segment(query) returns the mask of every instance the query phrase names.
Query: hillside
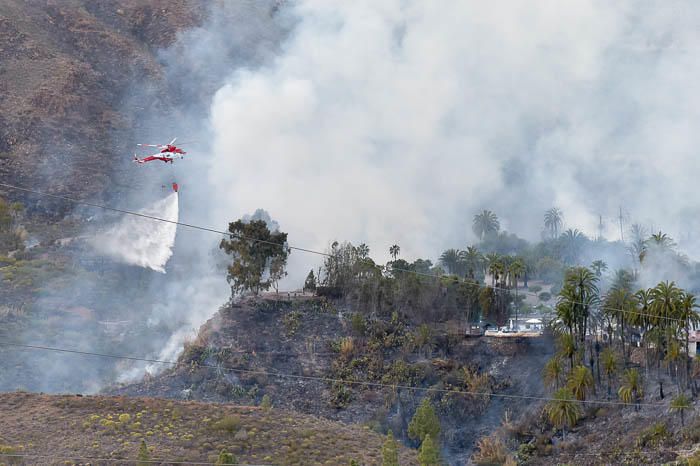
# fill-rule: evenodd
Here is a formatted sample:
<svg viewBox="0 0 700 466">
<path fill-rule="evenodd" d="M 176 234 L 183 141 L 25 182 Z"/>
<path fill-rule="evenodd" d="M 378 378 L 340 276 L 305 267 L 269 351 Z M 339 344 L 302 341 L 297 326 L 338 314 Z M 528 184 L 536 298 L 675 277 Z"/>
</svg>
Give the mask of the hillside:
<svg viewBox="0 0 700 466">
<path fill-rule="evenodd" d="M 395 315 L 389 319 L 362 316 L 322 298 L 303 297 L 278 299 L 270 296 L 264 299 L 248 299 L 223 309 L 200 329 L 197 339 L 188 345 L 180 359 L 181 366 L 140 383 L 116 388 L 115 393 L 137 396 L 152 396 L 256 404 L 265 393 L 276 403 L 291 409 L 335 420 L 364 424 L 380 432 L 390 429 L 408 444 L 412 444 L 405 432 L 420 400 L 427 395 L 438 410 L 447 448 L 464 461 L 477 439 L 497 427 L 504 416 L 519 417 L 533 406 L 518 400 L 448 393 L 452 390 L 499 394 L 543 394 L 540 369 L 553 348 L 546 338 L 516 339 L 465 338 L 434 333 L 421 343 L 418 329 Z M 429 392 L 390 388 L 395 384 L 437 389 Z M 316 377 L 354 381 L 360 385 L 312 379 Z M 310 379 L 276 377 L 275 373 L 306 376 Z M 363 382 L 387 386 L 365 386 Z"/>
<path fill-rule="evenodd" d="M 532 449 L 527 449 L 533 455 L 526 455 L 529 464 L 537 465 L 562 464 L 595 465 L 603 462 L 615 464 L 663 464 L 693 458 L 694 464 L 700 462 L 700 418 L 687 413 L 687 418 L 683 427 L 678 414 L 670 412 L 668 403 L 659 403 L 659 407 L 644 407 L 637 413 L 631 406 L 626 408 L 603 406 L 598 406 L 587 410 L 585 419 L 567 435 L 566 440 L 560 437 L 554 438 L 554 445 L 547 446 L 542 440 L 544 436 L 536 437 Z"/>
<path fill-rule="evenodd" d="M 562 435 L 562 428 L 553 426 L 542 405 L 528 417 L 506 422 L 489 434 L 490 448 L 485 449 L 485 457 L 495 462 L 504 461 L 507 455 L 516 458 L 519 464 L 544 466 L 554 464 L 590 465 L 607 464 L 700 464 L 700 419 L 694 412 L 697 402 L 691 402 L 682 420 L 680 414 L 670 409 L 671 397 L 661 400 L 649 396 L 637 410 L 632 406 L 623 406 L 613 397 L 609 400 L 600 395 L 601 402 L 589 402 L 581 407 L 580 417 L 574 425 L 566 429 L 566 434 Z"/>
<path fill-rule="evenodd" d="M 0 433 L 0 462 L 23 464 L 20 458 L 2 455 L 26 455 L 26 464 L 87 464 L 90 459 L 100 458 L 128 460 L 136 460 L 142 439 L 146 442 L 152 461 L 167 463 L 178 461 L 214 462 L 222 449 L 234 454 L 241 463 L 290 465 L 299 464 L 348 464 L 353 459 L 365 464 L 377 464 L 381 455 L 383 437 L 365 429 L 303 415 L 274 407 L 270 410 L 254 407 L 188 402 L 167 401 L 147 398 L 55 396 L 23 393 L 0 394 L 0 410 L 3 414 L 3 427 Z M 417 464 L 416 455 L 404 447 L 400 453 L 402 464 Z"/>
<path fill-rule="evenodd" d="M 182 33 L 202 23 L 214 3 L 197 0 L 109 0 L 97 2 L 84 0 L 0 1 L 0 181 L 75 198 L 114 202 L 125 193 L 124 185 L 137 185 L 141 175 L 130 162 L 136 131 L 143 130 L 143 107 L 152 104 L 134 95 L 136 86 L 147 86 L 160 108 L 170 108 L 179 97 L 170 88 L 165 76 L 168 63 L 161 56 L 162 50 L 176 43 Z M 79 211 L 72 203 L 0 187 L 0 295 L 0 338 L 15 342 L 34 340 L 59 344 L 74 340 L 92 348 L 120 345 L 126 335 L 123 327 L 144 315 L 139 309 L 152 304 L 145 285 L 136 290 L 132 283 L 144 284 L 155 276 L 106 261 L 84 242 L 72 240 L 93 233 L 95 211 Z M 94 365 L 87 361 L 80 365 L 82 376 L 56 374 L 56 367 L 74 368 L 70 360 L 64 364 L 2 347 L 0 388 L 8 390 L 19 388 L 41 391 L 87 391 L 102 384 L 98 379 L 114 377 L 114 369 L 102 364 Z M 147 339 L 159 347 L 168 336 L 167 330 Z"/>
<path fill-rule="evenodd" d="M 37 187 L 41 186 L 53 192 L 71 193 L 80 197 L 95 195 L 105 188 L 113 169 L 119 166 L 127 147 L 114 136 L 128 134 L 134 124 L 130 114 L 135 111 L 125 94 L 135 79 L 149 79 L 157 88 L 161 73 L 157 50 L 175 41 L 178 31 L 199 24 L 206 9 L 200 0 L 159 0 L 146 3 L 132 0 L 113 0 L 101 2 L 82 0 L 38 1 L 8 0 L 0 3 L 0 180 Z M 67 206 L 44 201 L 39 210 L 49 214 L 61 214 Z M 22 200 L 27 196 L 2 190 L 9 198 Z"/>
</svg>

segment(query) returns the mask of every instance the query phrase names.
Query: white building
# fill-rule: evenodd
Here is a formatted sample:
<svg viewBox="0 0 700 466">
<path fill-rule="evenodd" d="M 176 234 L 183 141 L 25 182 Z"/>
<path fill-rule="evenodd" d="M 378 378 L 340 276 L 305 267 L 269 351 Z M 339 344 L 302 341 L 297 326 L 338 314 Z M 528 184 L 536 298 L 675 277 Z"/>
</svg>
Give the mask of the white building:
<svg viewBox="0 0 700 466">
<path fill-rule="evenodd" d="M 689 348 L 688 348 L 690 356 L 700 356 L 700 330 L 695 330 L 690 332 L 689 339 Z"/>
</svg>

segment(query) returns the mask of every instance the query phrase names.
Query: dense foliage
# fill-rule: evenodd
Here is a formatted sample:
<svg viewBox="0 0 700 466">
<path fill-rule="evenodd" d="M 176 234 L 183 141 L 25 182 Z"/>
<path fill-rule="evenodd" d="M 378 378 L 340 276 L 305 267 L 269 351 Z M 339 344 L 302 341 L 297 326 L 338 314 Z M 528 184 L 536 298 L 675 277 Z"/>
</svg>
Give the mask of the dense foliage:
<svg viewBox="0 0 700 466">
<path fill-rule="evenodd" d="M 289 252 L 287 245 L 287 233 L 277 231 L 271 232 L 264 220 L 255 220 L 248 222 L 239 220 L 229 224 L 229 238 L 221 241 L 220 248 L 233 258 L 232 264 L 228 266 L 228 273 L 227 278 L 235 294 L 250 291 L 256 294 L 273 286 L 286 274 L 285 268 Z"/>
</svg>

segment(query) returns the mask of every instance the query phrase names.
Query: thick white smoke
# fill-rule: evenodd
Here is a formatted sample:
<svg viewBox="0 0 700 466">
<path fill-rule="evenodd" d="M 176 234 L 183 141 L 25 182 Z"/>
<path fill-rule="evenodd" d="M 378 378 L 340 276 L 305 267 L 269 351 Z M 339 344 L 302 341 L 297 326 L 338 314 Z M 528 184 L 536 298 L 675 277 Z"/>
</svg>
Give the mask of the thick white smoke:
<svg viewBox="0 0 700 466">
<path fill-rule="evenodd" d="M 684 250 L 698 242 L 690 235 L 700 209 L 694 206 L 695 177 L 700 167 L 698 122 L 700 67 L 693 54 L 699 35 L 700 6 L 690 2 L 603 2 L 595 0 L 554 1 L 433 2 L 410 0 L 361 0 L 350 2 L 302 0 L 286 3 L 275 15 L 265 2 L 225 2 L 214 8 L 210 23 L 182 35 L 177 44 L 163 53 L 168 79 L 184 101 L 179 118 L 154 116 L 150 126 L 160 129 L 143 140 L 166 140 L 174 134 L 196 141 L 187 160 L 170 168 L 186 190 L 181 213 L 186 222 L 219 229 L 259 208 L 265 208 L 294 245 L 323 250 L 335 239 L 369 243 L 374 258 L 384 260 L 390 244 L 399 243 L 403 257 L 436 258 L 445 247 L 464 247 L 475 240 L 470 223 L 475 212 L 486 207 L 497 212 L 504 228 L 531 239 L 539 239 L 544 210 L 556 205 L 564 211 L 566 225 L 596 237 L 601 214 L 607 239 L 619 238 L 619 211 L 624 212 L 624 231 L 634 221 L 670 233 Z M 160 356 L 176 355 L 181 340 L 213 313 L 229 294 L 224 275 L 204 253 L 216 247 L 218 236 L 184 241 L 184 230 L 176 249 L 188 273 L 173 279 L 159 306 L 152 308 L 151 318 L 184 323 Z M 319 258 L 296 251 L 291 254 L 288 288 L 298 285 Z M 198 113 L 216 87 L 206 126 Z"/>
<path fill-rule="evenodd" d="M 131 215 L 125 215 L 123 219 L 104 233 L 91 240 L 92 244 L 98 252 L 121 262 L 146 268 L 165 273 L 165 266 L 172 255 L 176 236 L 177 224 L 169 223 Z M 178 194 L 175 192 L 139 211 L 140 214 L 164 219 L 173 222 L 178 222 Z"/>
<path fill-rule="evenodd" d="M 700 67 L 693 53 L 700 39 L 697 24 L 700 6 L 691 2 L 645 2 L 553 1 L 435 2 L 395 0 L 336 2 L 304 0 L 288 4 L 300 20 L 276 59 L 268 66 L 237 70 L 215 96 L 210 112 L 214 139 L 204 191 L 218 202 L 210 204 L 212 221 L 219 225 L 262 206 L 290 233 L 290 243 L 321 249 L 335 238 L 367 243 L 380 255 L 396 242 L 407 256 L 435 257 L 443 247 L 462 246 L 474 239 L 469 227 L 474 212 L 485 207 L 497 211 L 505 228 L 531 238 L 539 238 L 544 210 L 554 205 L 564 210 L 567 225 L 595 236 L 600 213 L 606 221 L 606 237 L 617 239 L 616 215 L 622 207 L 630 221 L 650 222 L 677 237 L 691 229 L 695 180 L 700 167 L 698 122 Z"/>
</svg>

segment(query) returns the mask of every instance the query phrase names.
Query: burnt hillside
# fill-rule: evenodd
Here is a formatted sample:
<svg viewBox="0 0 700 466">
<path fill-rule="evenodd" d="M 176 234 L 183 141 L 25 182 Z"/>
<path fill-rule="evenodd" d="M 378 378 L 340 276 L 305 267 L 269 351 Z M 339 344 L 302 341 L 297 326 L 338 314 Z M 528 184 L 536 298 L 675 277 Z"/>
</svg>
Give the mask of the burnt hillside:
<svg viewBox="0 0 700 466">
<path fill-rule="evenodd" d="M 467 458 L 477 438 L 499 426 L 506 413 L 512 418 L 528 412 L 533 405 L 516 400 L 451 393 L 442 390 L 456 390 L 498 394 L 543 394 L 540 369 L 554 347 L 547 337 L 537 338 L 506 339 L 447 337 L 436 332 L 426 341 L 421 341 L 420 330 L 396 315 L 387 320 L 371 318 L 320 298 L 267 299 L 244 300 L 224 308 L 200 329 L 197 339 L 186 347 L 180 359 L 183 364 L 156 377 L 146 377 L 144 382 L 115 389 L 119 394 L 255 404 L 266 394 L 279 406 L 344 422 L 362 423 L 382 433 L 390 428 L 408 444 L 407 426 L 419 402 L 427 394 L 438 409 L 442 424 L 444 444 L 463 459 Z M 274 376 L 275 373 L 393 385 L 414 386 L 439 390 L 429 392 Z M 237 372 L 225 371 L 228 367 L 243 369 Z"/>
</svg>

